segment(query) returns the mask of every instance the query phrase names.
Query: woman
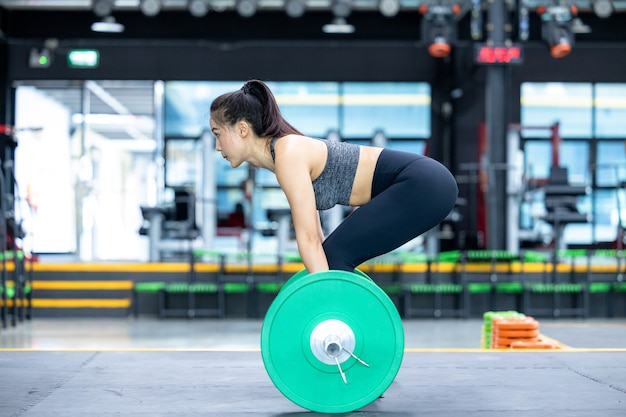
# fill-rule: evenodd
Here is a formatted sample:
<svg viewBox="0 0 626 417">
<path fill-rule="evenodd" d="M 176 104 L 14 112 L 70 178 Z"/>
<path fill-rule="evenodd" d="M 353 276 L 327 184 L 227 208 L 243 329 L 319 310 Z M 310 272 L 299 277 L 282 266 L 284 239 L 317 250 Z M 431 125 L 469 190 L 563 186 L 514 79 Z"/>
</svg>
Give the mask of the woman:
<svg viewBox="0 0 626 417">
<path fill-rule="evenodd" d="M 283 118 L 275 98 L 267 85 L 260 80 L 250 80 L 239 90 L 224 94 L 214 100 L 211 106 L 210 125 L 216 140 L 216 149 L 235 168 L 246 162 L 255 167 L 265 168 L 275 173 L 278 182 L 286 196 L 291 210 L 298 249 L 305 267 L 309 273 L 332 269 L 351 271 L 363 262 L 393 250 L 437 225 L 450 212 L 456 201 L 458 189 L 453 176 L 443 165 L 425 156 L 376 147 L 329 141 L 305 136 Z M 323 235 L 318 210 L 328 209 L 337 204 L 358 207 L 326 239 Z"/>
</svg>

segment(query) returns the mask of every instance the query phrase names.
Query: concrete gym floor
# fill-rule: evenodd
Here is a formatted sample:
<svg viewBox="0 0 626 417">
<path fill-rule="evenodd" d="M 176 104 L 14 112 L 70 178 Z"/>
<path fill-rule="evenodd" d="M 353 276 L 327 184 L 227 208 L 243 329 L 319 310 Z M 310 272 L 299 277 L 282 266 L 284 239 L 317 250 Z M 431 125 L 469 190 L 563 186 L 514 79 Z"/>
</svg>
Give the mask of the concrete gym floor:
<svg viewBox="0 0 626 417">
<path fill-rule="evenodd" d="M 0 417 L 97 416 L 179 417 L 194 416 L 296 417 L 313 414 L 290 402 L 274 386 L 265 372 L 259 350 L 261 320 L 248 320 L 56 319 L 39 318 L 0 330 Z M 626 417 L 626 318 L 606 320 L 539 320 L 541 334 L 560 343 L 561 349 L 546 351 L 492 351 L 480 349 L 481 320 L 405 320 L 405 355 L 400 371 L 384 396 L 361 410 L 343 415 L 376 417 L 441 416 L 498 417 L 535 417 L 545 415 L 552 417 Z"/>
</svg>

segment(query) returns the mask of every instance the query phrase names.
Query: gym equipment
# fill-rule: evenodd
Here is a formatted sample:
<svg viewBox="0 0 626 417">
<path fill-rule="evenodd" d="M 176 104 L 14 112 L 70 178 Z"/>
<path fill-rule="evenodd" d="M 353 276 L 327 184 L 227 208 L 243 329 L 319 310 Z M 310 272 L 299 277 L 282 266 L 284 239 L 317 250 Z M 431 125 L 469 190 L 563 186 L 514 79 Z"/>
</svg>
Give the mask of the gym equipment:
<svg viewBox="0 0 626 417">
<path fill-rule="evenodd" d="M 350 412 L 366 406 L 381 396 L 394 380 L 402 362 L 404 347 L 404 333 L 400 316 L 397 309 L 387 294 L 362 272 L 328 271 L 309 274 L 302 270 L 287 281 L 270 306 L 264 320 L 261 335 L 261 352 L 265 368 L 274 385 L 291 401 L 302 407 L 315 412 L 337 413 Z"/>
<path fill-rule="evenodd" d="M 302 270 L 301 270 L 295 274 L 288 280 L 284 283 L 282 288 L 281 289 L 282 292 L 286 287 L 304 277 L 308 275 L 308 272 L 304 269 Z M 371 279 L 368 275 L 361 271 L 355 268 L 354 273 L 355 274 L 366 279 L 371 280 Z"/>
</svg>

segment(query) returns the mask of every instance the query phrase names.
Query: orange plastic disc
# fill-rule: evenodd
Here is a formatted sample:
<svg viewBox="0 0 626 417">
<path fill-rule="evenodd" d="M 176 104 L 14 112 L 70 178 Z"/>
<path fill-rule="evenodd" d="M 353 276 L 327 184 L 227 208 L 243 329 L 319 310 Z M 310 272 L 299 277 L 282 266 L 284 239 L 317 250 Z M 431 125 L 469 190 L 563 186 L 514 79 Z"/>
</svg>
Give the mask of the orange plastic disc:
<svg viewBox="0 0 626 417">
<path fill-rule="evenodd" d="M 522 340 L 511 343 L 510 348 L 513 349 L 555 349 L 558 347 L 553 343 L 549 342 L 540 340 L 532 341 L 520 341 Z"/>
<path fill-rule="evenodd" d="M 433 43 L 428 47 L 428 51 L 430 55 L 436 58 L 441 58 L 445 57 L 449 55 L 451 51 L 451 47 L 448 43 L 436 42 L 438 43 Z"/>
<path fill-rule="evenodd" d="M 539 322 L 531 317 L 516 318 L 500 319 L 493 319 L 493 326 L 500 330 L 533 330 L 539 328 Z"/>
<path fill-rule="evenodd" d="M 509 338 L 533 338 L 538 337 L 540 333 L 538 329 L 518 330 L 502 330 L 498 329 L 494 334 L 498 337 Z"/>
<path fill-rule="evenodd" d="M 562 58 L 568 55 L 572 50 L 572 49 L 571 45 L 561 43 L 563 44 L 559 44 L 551 46 L 550 51 L 552 57 L 555 58 Z"/>
</svg>

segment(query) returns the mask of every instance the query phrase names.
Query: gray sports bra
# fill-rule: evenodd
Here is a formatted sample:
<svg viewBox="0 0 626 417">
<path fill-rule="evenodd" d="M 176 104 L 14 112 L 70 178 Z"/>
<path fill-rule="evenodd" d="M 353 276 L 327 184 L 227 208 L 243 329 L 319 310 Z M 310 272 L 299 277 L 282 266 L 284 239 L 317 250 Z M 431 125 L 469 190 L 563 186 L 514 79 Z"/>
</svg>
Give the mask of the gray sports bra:
<svg viewBox="0 0 626 417">
<path fill-rule="evenodd" d="M 329 209 L 337 204 L 348 205 L 359 159 L 360 149 L 359 145 L 322 139 L 318 139 L 326 144 L 328 151 L 327 162 L 321 174 L 312 182 L 315 195 L 317 210 L 323 210 Z M 274 146 L 279 137 L 274 137 L 270 143 L 270 150 L 273 161 L 275 159 Z"/>
</svg>

